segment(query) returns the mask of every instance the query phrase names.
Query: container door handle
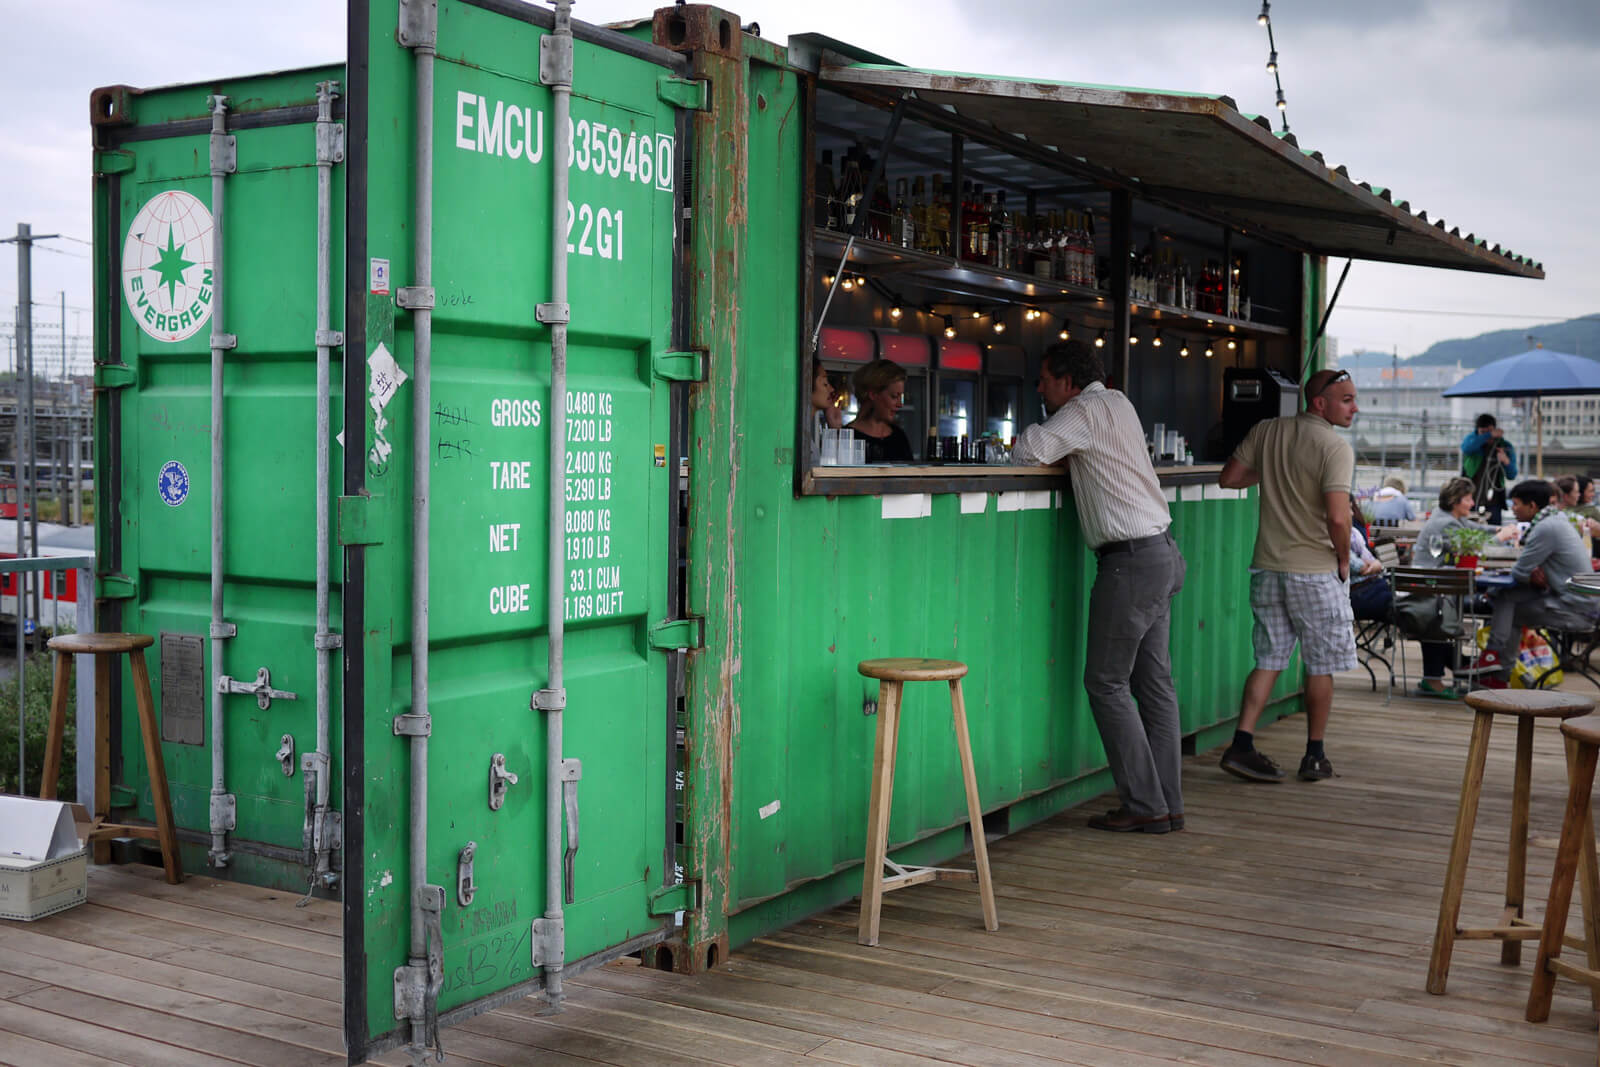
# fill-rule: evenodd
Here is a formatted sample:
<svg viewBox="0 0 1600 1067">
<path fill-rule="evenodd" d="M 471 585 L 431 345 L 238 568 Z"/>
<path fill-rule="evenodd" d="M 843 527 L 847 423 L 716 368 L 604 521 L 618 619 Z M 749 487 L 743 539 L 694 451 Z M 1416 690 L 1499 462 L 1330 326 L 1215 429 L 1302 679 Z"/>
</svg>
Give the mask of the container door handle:
<svg viewBox="0 0 1600 1067">
<path fill-rule="evenodd" d="M 561 762 L 561 779 L 567 843 L 563 858 L 564 903 L 568 905 L 573 904 L 575 899 L 574 882 L 574 860 L 580 844 L 577 786 L 582 776 L 581 760 L 564 758 Z"/>
</svg>

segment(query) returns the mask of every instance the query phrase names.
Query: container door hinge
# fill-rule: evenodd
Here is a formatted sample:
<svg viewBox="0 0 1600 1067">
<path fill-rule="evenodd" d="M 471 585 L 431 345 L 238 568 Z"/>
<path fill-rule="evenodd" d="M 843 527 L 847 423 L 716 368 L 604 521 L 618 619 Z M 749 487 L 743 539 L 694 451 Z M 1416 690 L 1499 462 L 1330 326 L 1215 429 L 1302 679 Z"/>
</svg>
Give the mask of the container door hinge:
<svg viewBox="0 0 1600 1067">
<path fill-rule="evenodd" d="M 109 150 L 95 153 L 93 163 L 95 176 L 105 176 L 131 172 L 135 166 L 135 157 L 133 153 L 125 151 Z"/>
<path fill-rule="evenodd" d="M 551 964 L 564 963 L 564 919 L 545 917 L 533 921 L 531 925 L 531 962 L 533 967 L 541 968 Z"/>
<path fill-rule="evenodd" d="M 571 311 L 570 304 L 565 302 L 548 302 L 537 304 L 535 308 L 535 317 L 538 322 L 545 325 L 562 324 L 570 323 Z"/>
<path fill-rule="evenodd" d="M 649 645 L 654 649 L 662 650 L 695 649 L 703 648 L 703 619 L 696 617 L 662 621 L 654 625 L 649 630 Z"/>
<path fill-rule="evenodd" d="M 387 526 L 387 497 L 381 494 L 342 496 L 338 498 L 338 543 L 344 546 L 382 544 Z"/>
<path fill-rule="evenodd" d="M 564 86 L 570 87 L 573 81 L 574 61 L 572 36 L 564 34 L 547 34 L 540 39 L 539 78 L 541 84 L 549 87 Z"/>
<path fill-rule="evenodd" d="M 396 290 L 396 305 L 402 309 L 409 310 L 432 310 L 436 304 L 436 289 L 431 286 L 404 286 Z"/>
<path fill-rule="evenodd" d="M 665 351 L 655 353 L 652 358 L 652 371 L 655 377 L 669 381 L 700 382 L 705 380 L 705 371 L 706 349 L 697 349 L 684 351 Z"/>
<path fill-rule="evenodd" d="M 407 713 L 396 716 L 391 723 L 394 736 L 423 737 L 431 737 L 431 715 L 425 713 L 419 714 Z"/>
<path fill-rule="evenodd" d="M 708 82 L 701 80 L 687 79 L 665 74 L 657 80 L 658 99 L 678 108 L 689 110 L 706 110 L 708 106 Z"/>
<path fill-rule="evenodd" d="M 236 830 L 236 797 L 232 794 L 212 792 L 209 797 L 209 825 L 212 832 Z"/>
<path fill-rule="evenodd" d="M 435 1049 L 443 1060 L 443 1050 L 438 1036 L 437 999 L 443 985 L 442 913 L 445 903 L 444 887 L 429 884 L 418 888 L 416 906 L 421 910 L 425 929 L 426 957 L 424 961 L 399 967 L 394 970 L 394 1005 L 396 1019 L 424 1019 L 426 1031 L 426 1047 Z"/>
<path fill-rule="evenodd" d="M 253 682 L 246 682 L 224 675 L 218 677 L 217 690 L 224 695 L 251 695 L 256 697 L 258 707 L 262 710 L 269 710 L 273 699 L 288 700 L 297 700 L 298 696 L 295 692 L 277 690 L 271 686 L 270 670 L 266 667 L 260 667 Z M 292 751 L 289 759 L 292 763 Z"/>
<path fill-rule="evenodd" d="M 137 378 L 135 367 L 122 363 L 114 364 L 97 364 L 94 370 L 94 386 L 100 389 L 115 389 L 129 387 L 135 385 Z"/>
<path fill-rule="evenodd" d="M 649 901 L 649 913 L 653 916 L 668 916 L 680 911 L 695 911 L 699 909 L 700 886 L 699 881 L 688 881 L 681 883 L 663 887 L 650 894 Z"/>
<path fill-rule="evenodd" d="M 400 0 L 399 6 L 397 34 L 402 47 L 410 49 L 425 48 L 431 50 L 436 46 L 438 17 L 437 12 L 437 0 Z"/>
<path fill-rule="evenodd" d="M 107 600 L 128 599 L 136 596 L 138 587 L 136 579 L 127 575 L 117 574 L 99 576 L 99 598 Z"/>
</svg>

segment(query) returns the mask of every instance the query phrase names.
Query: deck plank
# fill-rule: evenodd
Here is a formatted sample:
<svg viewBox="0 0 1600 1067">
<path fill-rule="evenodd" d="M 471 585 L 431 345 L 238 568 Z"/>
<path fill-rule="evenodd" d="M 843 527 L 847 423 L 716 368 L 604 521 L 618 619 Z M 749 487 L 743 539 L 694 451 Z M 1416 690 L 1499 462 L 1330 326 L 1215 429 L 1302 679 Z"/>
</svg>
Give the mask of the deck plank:
<svg viewBox="0 0 1600 1067">
<path fill-rule="evenodd" d="M 1216 1067 L 1593 1064 L 1598 1040 L 1586 994 L 1560 982 L 1550 1022 L 1534 1026 L 1521 1019 L 1530 967 L 1504 967 L 1492 942 L 1458 943 L 1446 997 L 1424 991 L 1428 954 L 1471 719 L 1463 705 L 1398 697 L 1386 707 L 1360 674 L 1339 678 L 1327 750 L 1341 777 L 1314 784 L 1244 785 L 1219 771 L 1215 751 L 1185 760 L 1186 831 L 1164 836 L 1102 834 L 1085 828 L 1083 814 L 1107 807 L 1105 797 L 990 845 L 1002 928 L 983 931 L 975 886 L 935 882 L 886 897 L 880 947 L 857 945 L 855 904 L 827 910 L 737 950 L 717 972 L 695 977 L 657 973 L 625 959 L 568 979 L 566 1010 L 548 1017 L 535 998 L 511 1003 L 443 1031 L 449 1063 L 510 1067 L 524 1063 L 781 1067 L 809 1064 L 1139 1067 L 1184 1062 Z M 0 1064 L 342 1064 L 340 911 L 336 903 L 195 876 L 169 887 L 154 868 L 92 868 L 89 904 L 32 924 L 0 924 Z M 1509 821 L 1513 730 L 1494 731 L 1464 897 L 1463 922 L 1487 921 L 1499 913 Z M 1542 722 L 1536 729 L 1527 910 L 1538 918 L 1563 810 L 1564 765 L 1559 730 Z M 1292 769 L 1303 741 L 1303 719 L 1292 718 L 1261 730 L 1259 746 Z M 409 1063 L 399 1050 L 379 1062 Z"/>
</svg>

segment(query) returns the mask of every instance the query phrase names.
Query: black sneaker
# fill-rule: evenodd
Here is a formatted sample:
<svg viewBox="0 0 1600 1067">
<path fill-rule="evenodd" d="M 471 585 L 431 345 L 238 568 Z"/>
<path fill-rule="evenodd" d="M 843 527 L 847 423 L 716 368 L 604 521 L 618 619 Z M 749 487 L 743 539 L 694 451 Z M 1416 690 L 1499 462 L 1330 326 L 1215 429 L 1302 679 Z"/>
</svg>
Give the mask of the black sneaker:
<svg viewBox="0 0 1600 1067">
<path fill-rule="evenodd" d="M 1307 754 L 1300 764 L 1297 776 L 1301 781 L 1318 781 L 1333 777 L 1335 773 L 1329 760 L 1325 757 L 1313 757 Z"/>
<path fill-rule="evenodd" d="M 1273 760 L 1253 748 L 1245 750 L 1230 747 L 1221 758 L 1220 765 L 1223 770 L 1240 778 L 1250 781 L 1272 783 L 1281 782 L 1286 774 L 1277 766 Z"/>
</svg>

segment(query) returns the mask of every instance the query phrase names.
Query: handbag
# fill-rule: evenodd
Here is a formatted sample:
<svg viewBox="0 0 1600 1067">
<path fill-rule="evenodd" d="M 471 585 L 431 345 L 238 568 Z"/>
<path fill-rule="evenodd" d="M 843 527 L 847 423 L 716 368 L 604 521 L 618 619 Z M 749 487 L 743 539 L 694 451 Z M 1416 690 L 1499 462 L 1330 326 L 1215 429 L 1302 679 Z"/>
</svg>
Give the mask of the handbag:
<svg viewBox="0 0 1600 1067">
<path fill-rule="evenodd" d="M 1403 634 L 1421 641 L 1449 641 L 1457 639 L 1461 632 L 1460 610 L 1454 597 L 1415 595 L 1397 600 L 1393 606 L 1396 624 Z"/>
</svg>

